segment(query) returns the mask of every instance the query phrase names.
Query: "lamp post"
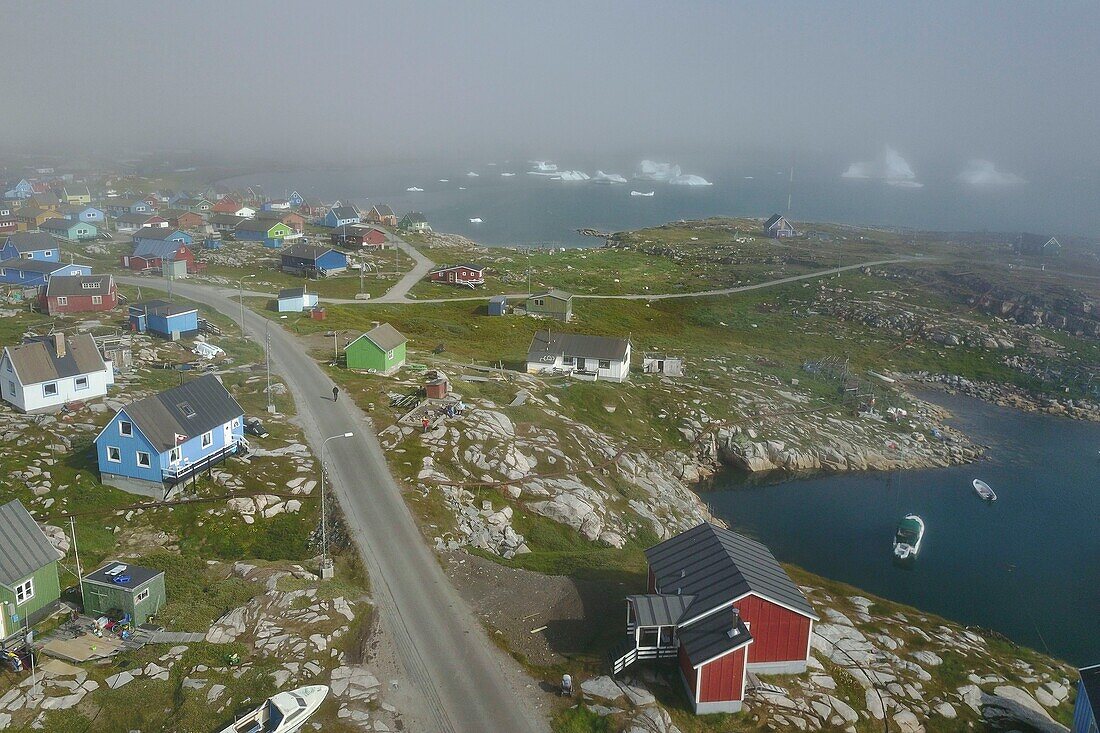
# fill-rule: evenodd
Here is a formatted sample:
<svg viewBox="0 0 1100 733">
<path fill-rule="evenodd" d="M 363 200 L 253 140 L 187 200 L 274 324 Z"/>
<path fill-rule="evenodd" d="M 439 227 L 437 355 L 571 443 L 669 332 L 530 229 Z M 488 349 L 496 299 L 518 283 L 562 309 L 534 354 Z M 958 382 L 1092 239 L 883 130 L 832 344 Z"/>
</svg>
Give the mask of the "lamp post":
<svg viewBox="0 0 1100 733">
<path fill-rule="evenodd" d="M 325 449 L 329 441 L 336 439 L 354 437 L 351 431 L 326 438 L 322 443 L 321 456 L 321 526 L 322 532 L 321 553 L 320 572 L 322 580 L 331 579 L 335 573 L 331 560 L 328 556 L 325 481 L 326 472 Z"/>
<path fill-rule="evenodd" d="M 241 334 L 241 340 L 245 340 L 244 325 L 244 315 L 243 292 L 243 279 L 253 278 L 256 274 L 250 274 L 244 276 L 238 280 L 239 290 L 240 316 L 239 322 Z"/>
</svg>

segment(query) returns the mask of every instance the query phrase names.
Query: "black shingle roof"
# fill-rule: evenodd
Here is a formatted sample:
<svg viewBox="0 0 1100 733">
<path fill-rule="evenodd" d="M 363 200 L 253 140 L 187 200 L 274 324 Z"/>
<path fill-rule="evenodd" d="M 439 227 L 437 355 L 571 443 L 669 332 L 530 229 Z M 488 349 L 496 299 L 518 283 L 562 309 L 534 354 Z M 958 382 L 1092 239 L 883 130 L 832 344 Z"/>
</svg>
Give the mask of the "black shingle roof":
<svg viewBox="0 0 1100 733">
<path fill-rule="evenodd" d="M 0 582 L 9 587 L 43 567 L 59 559 L 59 553 L 49 541 L 32 517 L 19 500 L 13 500 L 0 507 Z"/>
<path fill-rule="evenodd" d="M 563 355 L 606 360 L 625 360 L 629 343 L 626 339 L 612 338 L 541 330 L 536 332 L 529 347 L 527 361 L 532 362 L 539 362 L 544 355 L 557 356 Z"/>
<path fill-rule="evenodd" d="M 110 561 L 97 570 L 84 576 L 85 581 L 97 582 L 112 586 L 129 590 L 134 590 L 157 576 L 162 575 L 162 571 L 117 561 Z M 108 575 L 108 571 L 120 566 L 125 569 L 113 575 Z M 116 582 L 124 578 L 128 579 L 124 582 Z"/>
<path fill-rule="evenodd" d="M 640 626 L 662 626 L 675 625 L 692 602 L 695 596 L 683 595 L 651 594 L 628 596 L 634 608 L 636 623 Z"/>
<path fill-rule="evenodd" d="M 11 234 L 8 238 L 8 242 L 13 245 L 16 250 L 21 253 L 43 250 L 54 250 L 58 248 L 57 242 L 48 233 L 39 231 L 33 232 L 22 231 Z"/>
<path fill-rule="evenodd" d="M 696 596 L 684 616 L 685 620 L 701 615 L 750 592 L 795 610 L 814 619 L 818 618 L 812 607 L 764 544 L 706 522 L 646 550 L 646 555 L 660 592 Z"/>
<path fill-rule="evenodd" d="M 243 415 L 243 409 L 214 375 L 208 375 L 130 404 L 123 408 L 141 432 L 160 453 L 176 446 L 176 434 L 191 438 L 221 426 L 233 419 Z"/>
<path fill-rule="evenodd" d="M 731 651 L 751 641 L 752 637 L 744 623 L 740 621 L 734 627 L 732 613 L 716 613 L 690 626 L 678 628 L 677 636 L 692 665 L 697 666 L 724 653 Z"/>
<path fill-rule="evenodd" d="M 305 259 L 315 261 L 328 252 L 335 252 L 336 250 L 323 246 L 304 243 L 299 243 L 286 248 L 280 252 L 281 256 L 300 259 Z"/>
</svg>

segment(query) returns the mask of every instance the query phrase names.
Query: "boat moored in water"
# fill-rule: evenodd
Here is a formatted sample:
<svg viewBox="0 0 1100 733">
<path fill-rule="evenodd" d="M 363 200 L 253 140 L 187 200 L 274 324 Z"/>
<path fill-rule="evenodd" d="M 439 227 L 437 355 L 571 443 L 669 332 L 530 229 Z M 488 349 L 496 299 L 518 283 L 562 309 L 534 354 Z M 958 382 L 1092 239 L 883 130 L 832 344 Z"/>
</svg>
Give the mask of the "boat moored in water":
<svg viewBox="0 0 1100 733">
<path fill-rule="evenodd" d="M 311 685 L 284 692 L 280 692 L 269 698 L 259 707 L 225 728 L 221 729 L 219 733 L 297 733 L 322 704 L 329 693 L 329 687 L 324 685 Z"/>
<path fill-rule="evenodd" d="M 979 496 L 984 500 L 992 502 L 997 500 L 997 496 L 993 489 L 985 482 L 979 479 L 974 479 L 972 483 L 974 489 Z"/>
<path fill-rule="evenodd" d="M 907 514 L 899 523 L 895 535 L 893 546 L 894 555 L 896 559 L 901 560 L 914 559 L 918 553 L 924 536 L 925 528 L 923 520 L 915 514 Z"/>
</svg>

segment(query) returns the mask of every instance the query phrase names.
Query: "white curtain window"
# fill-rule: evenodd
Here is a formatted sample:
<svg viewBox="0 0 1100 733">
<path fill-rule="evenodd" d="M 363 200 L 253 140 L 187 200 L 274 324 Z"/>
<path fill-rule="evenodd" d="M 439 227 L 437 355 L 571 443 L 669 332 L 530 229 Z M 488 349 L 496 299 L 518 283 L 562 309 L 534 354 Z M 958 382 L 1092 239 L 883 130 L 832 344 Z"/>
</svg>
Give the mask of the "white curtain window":
<svg viewBox="0 0 1100 733">
<path fill-rule="evenodd" d="M 33 579 L 27 579 L 27 580 L 19 584 L 15 587 L 15 592 L 17 605 L 23 604 L 30 600 L 34 597 L 34 588 Z"/>
<path fill-rule="evenodd" d="M 137 465 L 141 467 L 150 467 L 150 454 L 146 452 L 136 451 L 136 457 Z"/>
<path fill-rule="evenodd" d="M 108 446 L 106 453 L 108 461 L 113 462 L 121 462 L 120 452 L 120 448 L 113 446 Z"/>
</svg>

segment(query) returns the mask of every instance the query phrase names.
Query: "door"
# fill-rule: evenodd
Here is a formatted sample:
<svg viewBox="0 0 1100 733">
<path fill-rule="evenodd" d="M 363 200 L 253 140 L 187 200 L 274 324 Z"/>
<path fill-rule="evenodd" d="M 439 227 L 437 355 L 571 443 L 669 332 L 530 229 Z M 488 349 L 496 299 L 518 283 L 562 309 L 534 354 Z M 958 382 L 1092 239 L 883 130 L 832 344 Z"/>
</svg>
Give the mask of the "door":
<svg viewBox="0 0 1100 733">
<path fill-rule="evenodd" d="M 231 423 L 227 423 L 223 426 L 224 434 L 224 446 L 229 446 L 233 441 L 233 435 L 232 430 Z"/>
<path fill-rule="evenodd" d="M 581 357 L 577 357 L 575 360 L 576 368 L 577 371 L 585 371 L 586 366 L 586 362 L 585 358 Z"/>
</svg>

